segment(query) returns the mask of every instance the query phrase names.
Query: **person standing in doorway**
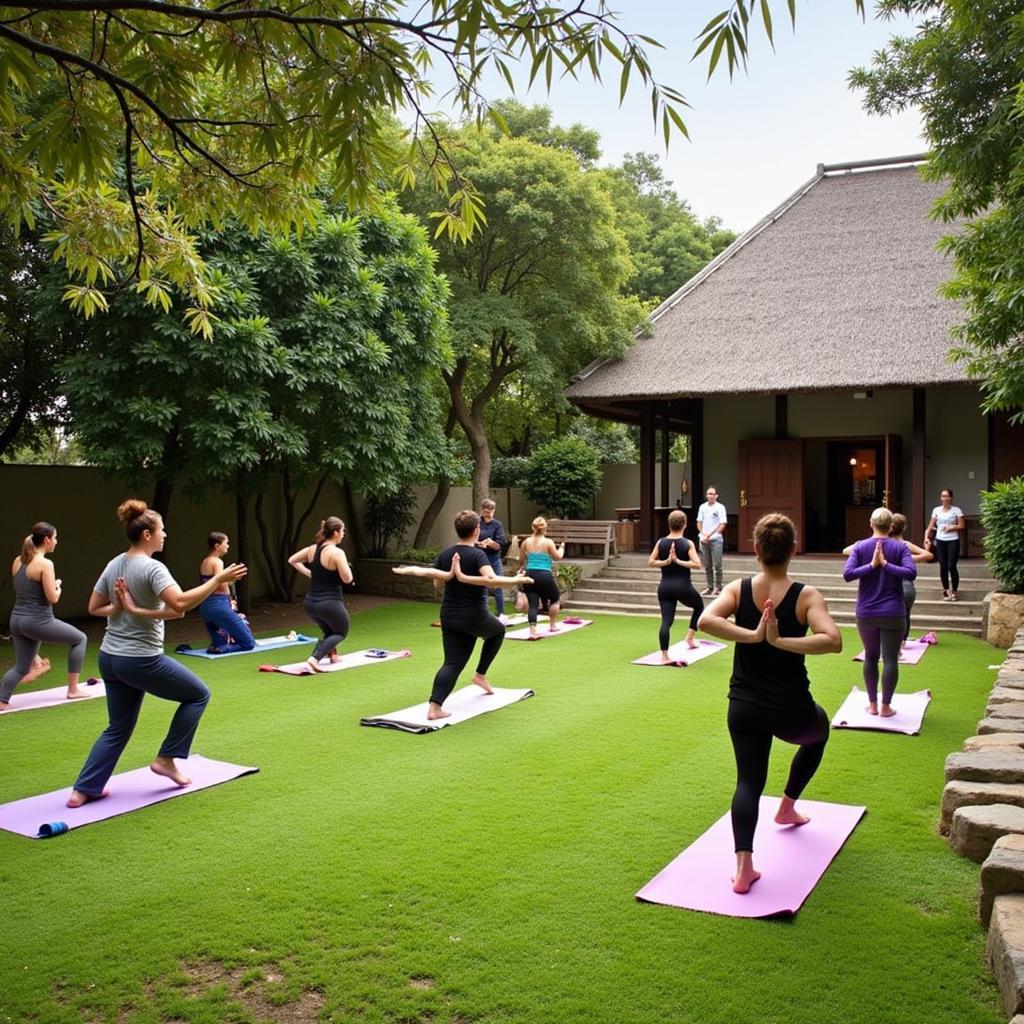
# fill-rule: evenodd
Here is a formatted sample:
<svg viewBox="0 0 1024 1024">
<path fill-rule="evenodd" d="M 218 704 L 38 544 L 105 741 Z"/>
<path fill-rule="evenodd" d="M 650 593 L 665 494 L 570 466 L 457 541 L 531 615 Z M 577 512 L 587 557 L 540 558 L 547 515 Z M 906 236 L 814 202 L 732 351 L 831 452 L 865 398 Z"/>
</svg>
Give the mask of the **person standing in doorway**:
<svg viewBox="0 0 1024 1024">
<path fill-rule="evenodd" d="M 697 526 L 699 533 L 701 559 L 707 578 L 707 586 L 702 593 L 703 596 L 717 596 L 721 592 L 723 585 L 723 562 L 724 534 L 727 527 L 728 515 L 725 506 L 719 501 L 716 487 L 709 486 L 706 493 L 707 501 L 699 506 L 697 517 Z"/>
</svg>

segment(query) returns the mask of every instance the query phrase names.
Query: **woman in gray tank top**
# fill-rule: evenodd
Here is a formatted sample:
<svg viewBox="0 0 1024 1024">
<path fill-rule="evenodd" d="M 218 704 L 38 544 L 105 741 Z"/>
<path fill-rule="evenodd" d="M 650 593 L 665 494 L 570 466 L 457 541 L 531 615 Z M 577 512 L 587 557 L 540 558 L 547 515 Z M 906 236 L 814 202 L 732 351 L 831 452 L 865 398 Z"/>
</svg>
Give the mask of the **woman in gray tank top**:
<svg viewBox="0 0 1024 1024">
<path fill-rule="evenodd" d="M 54 616 L 53 607 L 61 597 L 61 580 L 56 578 L 54 565 L 47 557 L 57 546 L 57 530 L 51 523 L 39 522 L 34 525 L 12 567 L 15 601 L 11 616 L 10 627 L 15 653 L 15 664 L 0 680 L 0 713 L 9 707 L 13 692 L 19 683 L 32 681 L 49 669 L 49 661 L 38 656 L 42 642 L 68 645 L 67 699 L 74 699 L 89 696 L 78 687 L 88 639 L 83 632 Z"/>
</svg>

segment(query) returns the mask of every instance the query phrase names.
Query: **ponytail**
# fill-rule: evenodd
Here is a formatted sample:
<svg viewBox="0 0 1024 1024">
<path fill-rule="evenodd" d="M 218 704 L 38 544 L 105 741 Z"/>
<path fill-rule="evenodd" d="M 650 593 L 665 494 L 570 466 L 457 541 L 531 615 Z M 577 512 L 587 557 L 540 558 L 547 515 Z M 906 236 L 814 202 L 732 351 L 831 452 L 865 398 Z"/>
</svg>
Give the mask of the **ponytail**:
<svg viewBox="0 0 1024 1024">
<path fill-rule="evenodd" d="M 339 517 L 333 516 L 329 516 L 320 522 L 319 528 L 314 537 L 314 542 L 318 544 L 323 542 L 328 538 L 336 534 L 344 527 L 344 523 Z"/>
<path fill-rule="evenodd" d="M 22 546 L 20 557 L 22 564 L 27 565 L 47 538 L 56 535 L 56 528 L 48 522 L 40 521 L 33 525 L 30 534 L 25 537 Z"/>
</svg>

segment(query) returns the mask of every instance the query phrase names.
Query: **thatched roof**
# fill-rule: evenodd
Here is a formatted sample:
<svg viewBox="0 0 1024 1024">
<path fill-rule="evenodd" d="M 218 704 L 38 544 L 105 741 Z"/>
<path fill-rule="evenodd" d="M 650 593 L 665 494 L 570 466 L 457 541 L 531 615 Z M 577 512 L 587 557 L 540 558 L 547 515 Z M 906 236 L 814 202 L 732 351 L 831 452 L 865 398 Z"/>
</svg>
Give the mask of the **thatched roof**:
<svg viewBox="0 0 1024 1024">
<path fill-rule="evenodd" d="M 951 326 L 961 317 L 957 305 L 938 297 L 937 287 L 951 275 L 950 259 L 936 251 L 936 243 L 951 227 L 927 216 L 944 185 L 922 180 L 916 165 L 855 170 L 847 165 L 837 168 L 820 167 L 817 175 L 668 299 L 654 312 L 652 335 L 639 338 L 622 360 L 591 364 L 576 377 L 565 393 L 576 403 L 714 395 L 920 386 L 967 382 L 966 372 L 947 361 Z"/>
</svg>

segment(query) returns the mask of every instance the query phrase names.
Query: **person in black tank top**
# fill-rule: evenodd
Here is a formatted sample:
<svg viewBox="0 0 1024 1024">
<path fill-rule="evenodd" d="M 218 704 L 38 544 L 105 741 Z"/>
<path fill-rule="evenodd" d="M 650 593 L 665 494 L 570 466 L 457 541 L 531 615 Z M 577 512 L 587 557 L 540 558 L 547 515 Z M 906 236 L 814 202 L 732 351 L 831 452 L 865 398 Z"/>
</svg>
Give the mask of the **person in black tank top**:
<svg viewBox="0 0 1024 1024">
<path fill-rule="evenodd" d="M 687 521 L 685 513 L 676 508 L 668 516 L 669 534 L 657 542 L 650 555 L 648 566 L 661 569 L 661 579 L 658 590 L 658 598 L 662 616 L 659 639 L 662 663 L 666 665 L 678 665 L 683 663 L 672 659 L 669 650 L 670 631 L 675 617 L 677 604 L 681 603 L 691 608 L 691 616 L 685 644 L 691 649 L 697 646 L 695 635 L 699 619 L 704 607 L 703 601 L 691 583 L 691 569 L 700 569 L 701 565 L 694 544 L 683 536 Z"/>
<path fill-rule="evenodd" d="M 754 531 L 755 550 L 762 568 L 756 576 L 731 582 L 700 618 L 700 628 L 711 635 L 735 642 L 727 721 L 737 766 L 737 782 L 731 809 L 736 856 L 733 891 L 745 894 L 760 876 L 753 866 L 753 842 L 773 737 L 798 746 L 775 820 L 782 825 L 801 826 L 810 821 L 793 806 L 819 767 L 829 733 L 828 715 L 811 697 L 804 659 L 807 654 L 840 653 L 843 641 L 821 594 L 814 588 L 789 580 L 788 565 L 796 547 L 795 528 L 790 518 L 774 512 L 759 519 Z"/>
<path fill-rule="evenodd" d="M 477 639 L 484 641 L 472 682 L 489 694 L 494 693 L 485 676 L 504 640 L 506 626 L 488 611 L 487 590 L 496 586 L 510 587 L 534 582 L 530 577 L 522 575 L 508 577 L 496 575 L 485 552 L 478 547 L 480 516 L 472 510 L 464 510 L 454 518 L 458 543 L 442 550 L 432 566 L 400 566 L 393 569 L 396 574 L 433 578 L 436 587 L 443 585 L 444 593 L 441 609 L 441 625 L 444 662 L 435 675 L 426 718 L 433 720 L 451 716 L 443 707 L 470 658 Z"/>
<path fill-rule="evenodd" d="M 322 632 L 323 637 L 307 660 L 310 672 L 322 672 L 321 660 L 329 655 L 332 661 L 337 657 L 337 647 L 346 639 L 349 628 L 349 616 L 343 600 L 342 583 L 352 583 L 353 576 L 345 553 L 340 544 L 345 532 L 345 524 L 337 517 L 331 516 L 323 520 L 312 544 L 298 551 L 289 558 L 289 564 L 312 582 L 303 601 L 306 613 Z"/>
</svg>

